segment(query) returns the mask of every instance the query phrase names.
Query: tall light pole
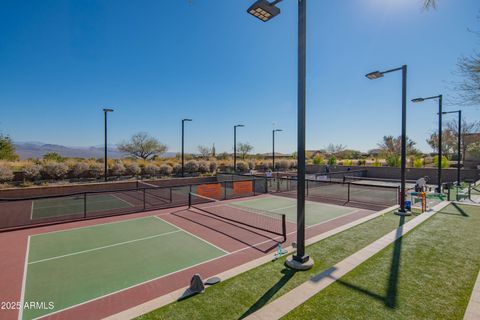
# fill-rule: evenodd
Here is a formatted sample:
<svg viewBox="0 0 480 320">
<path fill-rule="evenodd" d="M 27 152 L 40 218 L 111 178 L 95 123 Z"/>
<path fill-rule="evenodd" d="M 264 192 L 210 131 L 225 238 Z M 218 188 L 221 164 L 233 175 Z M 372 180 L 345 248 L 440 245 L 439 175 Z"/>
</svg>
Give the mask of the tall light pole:
<svg viewBox="0 0 480 320">
<path fill-rule="evenodd" d="M 238 127 L 244 127 L 244 125 L 240 124 L 236 125 L 234 125 L 234 172 L 238 171 L 237 170 L 236 159 L 237 158 L 236 153 L 237 144 L 236 139 L 236 132 Z"/>
<path fill-rule="evenodd" d="M 193 120 L 191 119 L 182 119 L 182 138 L 181 155 L 181 174 L 183 178 L 184 176 L 184 132 L 185 122 L 189 122 Z"/>
<path fill-rule="evenodd" d="M 442 176 L 442 115 L 443 95 L 436 95 L 438 96 L 434 96 L 425 98 L 418 98 L 412 99 L 412 102 L 417 103 L 423 102 L 426 100 L 438 99 L 439 104 L 438 105 L 438 159 L 437 180 L 438 178 L 437 187 L 437 192 L 441 194 Z"/>
<path fill-rule="evenodd" d="M 462 127 L 462 123 L 461 125 L 462 119 L 462 110 L 456 110 L 458 111 L 443 112 L 443 114 L 459 113 L 458 114 L 458 131 L 457 140 L 458 138 L 457 145 L 457 200 L 459 200 L 458 195 L 458 189 L 461 182 L 461 139 L 462 131 L 461 133 Z"/>
<path fill-rule="evenodd" d="M 108 138 L 107 131 L 107 113 L 115 111 L 113 109 L 109 109 L 105 108 L 104 110 L 103 108 L 104 116 L 104 181 L 107 181 L 108 173 L 108 145 L 107 136 Z"/>
<path fill-rule="evenodd" d="M 287 260 L 286 265 L 294 269 L 303 270 L 313 267 L 313 260 L 305 252 L 305 177 L 306 171 L 305 156 L 306 99 L 306 8 L 307 0 L 298 0 L 298 61 L 297 114 L 298 112 L 297 121 L 298 121 L 297 128 L 298 132 L 297 137 L 297 150 L 298 158 L 297 181 L 297 251 L 291 260 Z M 270 3 L 266 0 L 258 0 L 246 11 L 262 21 L 266 22 L 280 13 L 280 9 L 274 6 L 282 0 L 275 0 Z"/>
<path fill-rule="evenodd" d="M 394 213 L 400 215 L 411 215 L 411 212 L 408 212 L 405 207 L 406 177 L 406 123 L 407 101 L 407 65 L 403 65 L 402 67 L 397 68 L 388 70 L 383 72 L 377 71 L 372 72 L 366 75 L 367 79 L 373 80 L 381 78 L 386 74 L 391 72 L 402 71 L 402 122 L 401 145 L 401 179 L 400 202 L 400 209 Z"/>
<path fill-rule="evenodd" d="M 275 170 L 275 133 L 283 131 L 282 129 L 276 129 L 272 130 L 272 168 L 274 172 Z"/>
</svg>

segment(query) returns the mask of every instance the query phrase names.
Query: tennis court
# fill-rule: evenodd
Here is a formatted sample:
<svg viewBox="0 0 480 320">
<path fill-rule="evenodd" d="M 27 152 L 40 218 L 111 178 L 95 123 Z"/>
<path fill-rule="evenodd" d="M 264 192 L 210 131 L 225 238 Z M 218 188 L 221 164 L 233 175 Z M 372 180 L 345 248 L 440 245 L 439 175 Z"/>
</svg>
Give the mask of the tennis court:
<svg viewBox="0 0 480 320">
<path fill-rule="evenodd" d="M 40 199 L 32 201 L 32 208 L 31 219 L 38 219 L 84 214 L 86 200 L 84 195 L 79 195 L 77 196 L 73 196 L 57 198 L 44 199 Z M 86 208 L 87 212 L 94 212 L 133 207 L 135 205 L 113 194 L 99 194 L 97 195 L 89 195 Z"/>
<path fill-rule="evenodd" d="M 148 217 L 30 236 L 29 240 L 28 257 L 22 301 L 40 301 L 53 302 L 56 311 L 71 307 L 166 275 L 224 255 L 225 251 L 155 216 Z M 50 313 L 52 310 L 26 309 L 22 314 L 22 319 L 30 319 Z"/>
</svg>

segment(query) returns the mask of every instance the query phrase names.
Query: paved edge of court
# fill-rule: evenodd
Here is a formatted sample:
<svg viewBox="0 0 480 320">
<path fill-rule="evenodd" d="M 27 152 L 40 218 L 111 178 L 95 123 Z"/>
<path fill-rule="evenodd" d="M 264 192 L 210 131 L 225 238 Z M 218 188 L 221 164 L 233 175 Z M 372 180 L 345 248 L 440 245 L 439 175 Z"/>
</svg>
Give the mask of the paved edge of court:
<svg viewBox="0 0 480 320">
<path fill-rule="evenodd" d="M 105 318 L 105 320 L 115 320 L 132 319 L 167 305 L 176 301 L 181 297 L 188 287 L 185 287 L 144 303 L 132 308 L 123 311 Z M 306 245 L 310 245 L 329 237 L 344 231 L 378 217 L 390 212 L 398 208 L 398 204 L 367 216 L 341 226 L 305 240 Z M 216 275 L 224 281 L 257 267 L 272 261 L 272 255 L 266 255 L 266 256 L 256 259 L 234 268 Z M 285 248 L 288 252 L 292 252 L 293 248 L 290 246 Z"/>
<path fill-rule="evenodd" d="M 464 320 L 471 320 L 480 319 L 480 272 L 479 272 L 473 289 L 470 298 L 464 317 Z M 480 206 L 480 204 L 473 204 L 469 203 L 467 204 L 459 202 L 454 202 L 456 203 L 463 204 L 467 205 Z"/>
<path fill-rule="evenodd" d="M 421 214 L 405 224 L 397 228 L 369 245 L 343 260 L 327 270 L 314 276 L 309 280 L 275 300 L 256 312 L 244 319 L 257 320 L 278 319 L 284 316 L 330 285 L 367 260 L 384 249 L 389 245 L 406 234 L 425 221 L 430 218 L 443 208 L 451 203 L 447 201 L 444 201 L 434 207 L 432 211 Z"/>
</svg>

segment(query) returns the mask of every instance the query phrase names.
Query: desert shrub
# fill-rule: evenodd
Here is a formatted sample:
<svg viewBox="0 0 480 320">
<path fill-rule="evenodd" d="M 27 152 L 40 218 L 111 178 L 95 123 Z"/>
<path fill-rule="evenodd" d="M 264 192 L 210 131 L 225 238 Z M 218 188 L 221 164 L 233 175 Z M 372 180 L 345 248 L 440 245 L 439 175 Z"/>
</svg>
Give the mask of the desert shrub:
<svg viewBox="0 0 480 320">
<path fill-rule="evenodd" d="M 48 162 L 62 162 L 66 159 L 59 154 L 55 152 L 50 152 L 43 155 L 43 159 Z"/>
<path fill-rule="evenodd" d="M 9 166 L 5 165 L 0 165 L 0 182 L 4 183 L 5 182 L 12 181 L 14 177 L 13 171 L 11 170 Z"/>
<path fill-rule="evenodd" d="M 191 161 L 186 162 L 184 168 L 185 172 L 190 173 L 194 173 L 198 172 L 199 168 L 199 164 L 198 162 L 194 160 L 189 160 Z"/>
<path fill-rule="evenodd" d="M 360 160 L 358 160 L 358 165 L 360 166 L 364 166 L 366 164 L 366 160 L 362 159 Z"/>
<path fill-rule="evenodd" d="M 343 163 L 344 166 L 351 166 L 353 165 L 353 161 L 351 160 L 344 160 Z"/>
<path fill-rule="evenodd" d="M 143 170 L 146 175 L 154 176 L 158 174 L 159 172 L 159 168 L 156 164 L 152 163 L 148 163 L 144 166 Z"/>
<path fill-rule="evenodd" d="M 23 175 L 26 180 L 30 180 L 31 181 L 35 180 L 40 177 L 40 174 L 42 167 L 36 164 L 27 164 L 23 169 Z"/>
<path fill-rule="evenodd" d="M 256 164 L 255 169 L 260 171 L 264 171 L 268 170 L 268 166 L 266 162 L 262 161 L 257 163 Z"/>
<path fill-rule="evenodd" d="M 381 164 L 379 160 L 377 159 L 375 159 L 372 165 L 372 166 L 377 167 L 381 167 Z"/>
<path fill-rule="evenodd" d="M 286 170 L 289 168 L 289 162 L 286 160 L 281 160 L 277 162 L 276 163 L 276 169 L 285 171 Z"/>
<path fill-rule="evenodd" d="M 125 169 L 126 174 L 133 176 L 136 176 L 140 174 L 141 172 L 141 168 L 138 163 L 134 162 L 133 162 L 125 165 L 126 171 Z"/>
<path fill-rule="evenodd" d="M 331 156 L 328 160 L 328 165 L 336 165 L 337 163 L 337 158 L 335 156 Z"/>
<path fill-rule="evenodd" d="M 47 178 L 56 180 L 60 179 L 65 178 L 69 171 L 69 169 L 67 165 L 66 164 L 57 162 L 49 161 L 44 164 L 42 170 L 42 174 Z"/>
<path fill-rule="evenodd" d="M 444 168 L 448 168 L 449 166 L 449 162 L 447 158 L 448 157 L 442 156 L 441 167 Z M 434 166 L 437 167 L 438 167 L 438 156 L 434 156 L 433 161 Z"/>
<path fill-rule="evenodd" d="M 126 168 L 124 164 L 120 161 L 115 161 L 111 166 L 109 170 L 110 174 L 116 176 L 121 176 L 125 174 L 126 170 Z"/>
<path fill-rule="evenodd" d="M 413 167 L 415 168 L 419 168 L 423 167 L 423 159 L 419 158 L 418 159 L 414 159 L 413 163 Z"/>
<path fill-rule="evenodd" d="M 237 164 L 237 170 L 241 172 L 245 172 L 249 171 L 249 167 L 247 162 L 242 161 L 238 161 Z"/>
<path fill-rule="evenodd" d="M 323 165 L 325 162 L 323 158 L 320 154 L 318 154 L 314 156 L 313 160 L 313 164 L 318 165 Z"/>
<path fill-rule="evenodd" d="M 180 175 L 181 174 L 182 168 L 181 164 L 178 163 L 174 165 L 173 168 L 173 173 L 177 175 Z"/>
<path fill-rule="evenodd" d="M 252 160 L 248 160 L 247 163 L 247 164 L 249 168 L 250 169 L 254 169 L 256 165 L 256 162 L 253 158 Z"/>
<path fill-rule="evenodd" d="M 171 165 L 165 164 L 161 164 L 159 168 L 159 174 L 165 176 L 171 175 L 173 171 L 173 167 Z"/>
<path fill-rule="evenodd" d="M 89 164 L 84 162 L 77 162 L 77 163 L 73 165 L 71 169 L 73 176 L 78 177 L 76 178 L 84 177 L 88 176 L 90 167 L 89 168 Z"/>
<path fill-rule="evenodd" d="M 198 164 L 198 172 L 202 173 L 202 174 L 210 172 L 209 171 L 209 163 L 205 161 L 200 161 Z"/>
<path fill-rule="evenodd" d="M 100 164 L 102 163 L 95 162 L 93 162 L 89 164 L 89 176 L 96 178 L 100 177 L 104 175 L 104 165 Z"/>
<path fill-rule="evenodd" d="M 217 170 L 217 166 L 218 168 L 217 162 L 213 161 L 211 161 L 210 160 L 209 167 L 210 172 L 215 173 Z"/>
</svg>

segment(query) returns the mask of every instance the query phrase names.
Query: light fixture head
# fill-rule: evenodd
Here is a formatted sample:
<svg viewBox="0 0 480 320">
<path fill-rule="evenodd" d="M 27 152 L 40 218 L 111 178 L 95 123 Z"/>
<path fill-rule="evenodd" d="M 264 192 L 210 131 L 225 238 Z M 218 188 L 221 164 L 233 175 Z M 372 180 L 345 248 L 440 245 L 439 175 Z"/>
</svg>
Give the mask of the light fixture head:
<svg viewBox="0 0 480 320">
<path fill-rule="evenodd" d="M 237 124 L 239 125 L 235 125 L 235 127 L 244 127 L 244 125 L 242 124 Z"/>
<path fill-rule="evenodd" d="M 266 0 L 258 0 L 252 5 L 248 8 L 247 12 L 257 18 L 264 22 L 266 22 L 280 13 L 280 8 L 276 7 L 274 3 L 271 3 Z"/>
<path fill-rule="evenodd" d="M 417 98 L 410 100 L 414 103 L 418 103 L 423 102 L 426 100 L 423 98 Z"/>
<path fill-rule="evenodd" d="M 380 78 L 381 78 L 385 75 L 381 72 L 379 71 L 376 71 L 366 74 L 366 77 L 371 80 L 377 79 Z"/>
<path fill-rule="evenodd" d="M 104 108 L 103 111 L 106 112 L 112 112 L 115 110 L 111 109 Z"/>
<path fill-rule="evenodd" d="M 194 121 L 192 119 L 186 118 L 187 119 L 182 119 L 182 121 Z"/>
</svg>

